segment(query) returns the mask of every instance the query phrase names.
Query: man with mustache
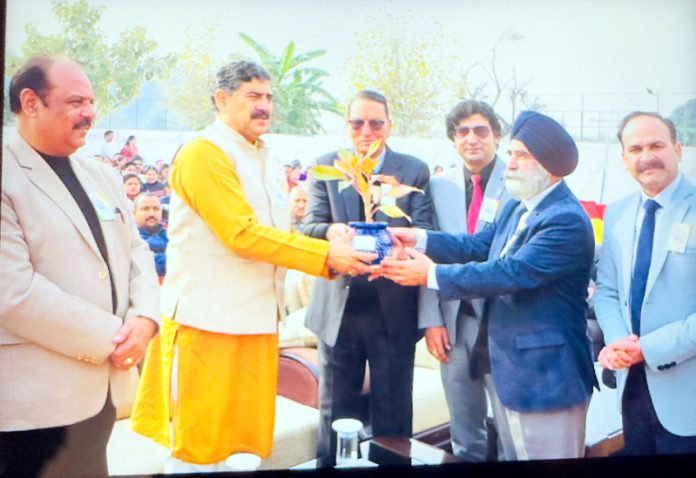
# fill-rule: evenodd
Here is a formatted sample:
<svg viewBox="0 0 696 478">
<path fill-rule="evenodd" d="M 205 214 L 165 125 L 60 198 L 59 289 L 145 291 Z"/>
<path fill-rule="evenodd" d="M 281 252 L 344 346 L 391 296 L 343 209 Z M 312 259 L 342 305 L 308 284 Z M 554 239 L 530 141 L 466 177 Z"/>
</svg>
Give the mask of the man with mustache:
<svg viewBox="0 0 696 478">
<path fill-rule="evenodd" d="M 10 81 L 10 106 L 17 119 L 17 131 L 2 150 L 2 209 L 0 237 L 0 476 L 107 476 L 106 448 L 116 416 L 116 409 L 133 402 L 138 365 L 144 356 L 148 341 L 157 329 L 159 293 L 151 252 L 138 234 L 119 175 L 108 165 L 73 155 L 83 144 L 95 117 L 94 92 L 82 66 L 63 56 L 36 56 L 19 68 Z"/>
<path fill-rule="evenodd" d="M 302 184 L 293 188 L 290 192 L 291 224 L 292 230 L 297 232 L 302 233 L 303 229 L 303 223 L 307 205 L 308 195 L 306 187 Z"/>
<path fill-rule="evenodd" d="M 163 286 L 161 334 L 152 342 L 145 364 L 138 398 L 131 420 L 134 429 L 171 449 L 172 455 L 164 471 L 183 472 L 226 470 L 225 459 L 236 453 L 253 453 L 263 458 L 269 457 L 273 438 L 278 362 L 277 322 L 284 317 L 284 280 L 286 267 L 328 278 L 338 273 L 367 273 L 374 255 L 352 251 L 350 235 L 330 242 L 291 233 L 287 185 L 281 163 L 268 151 L 261 137 L 269 128 L 274 103 L 269 74 L 257 64 L 244 61 L 226 64 L 219 72 L 211 99 L 217 110 L 217 120 L 178 150 L 170 174 L 169 242 L 167 252 L 167 275 Z"/>
<path fill-rule="evenodd" d="M 425 285 L 438 291 L 444 300 L 484 298 L 482 321 L 469 368 L 474 377 L 482 376 L 491 400 L 505 460 L 576 458 L 585 455 L 585 419 L 595 377 L 589 342 L 586 335 L 587 287 L 594 254 L 594 240 L 589 218 L 562 178 L 574 171 L 578 160 L 578 149 L 569 134 L 554 120 L 537 112 L 524 111 L 512 127 L 505 185 L 512 198 L 493 225 L 473 235 L 395 228 L 392 234 L 405 245 L 406 260 L 385 259 L 380 274 L 403 285 Z M 416 246 L 428 254 L 418 253 Z"/>
<path fill-rule="evenodd" d="M 604 237 L 598 268 L 598 283 L 595 295 L 595 311 L 607 345 L 599 353 L 599 362 L 603 367 L 617 371 L 617 383 L 620 396 L 625 448 L 623 454 L 630 455 L 678 454 L 696 453 L 696 407 L 692 404 L 696 391 L 696 298 L 693 289 L 696 279 L 696 187 L 679 172 L 682 151 L 673 122 L 656 113 L 633 112 L 621 122 L 618 135 L 624 163 L 642 189 L 607 207 L 604 222 Z"/>
<path fill-rule="evenodd" d="M 161 281 L 166 273 L 166 249 L 168 242 L 167 230 L 162 226 L 162 208 L 160 198 L 153 193 L 142 193 L 135 198 L 134 205 L 134 214 L 136 223 L 141 236 L 148 244 L 155 257 L 155 265 L 157 273 Z"/>
</svg>

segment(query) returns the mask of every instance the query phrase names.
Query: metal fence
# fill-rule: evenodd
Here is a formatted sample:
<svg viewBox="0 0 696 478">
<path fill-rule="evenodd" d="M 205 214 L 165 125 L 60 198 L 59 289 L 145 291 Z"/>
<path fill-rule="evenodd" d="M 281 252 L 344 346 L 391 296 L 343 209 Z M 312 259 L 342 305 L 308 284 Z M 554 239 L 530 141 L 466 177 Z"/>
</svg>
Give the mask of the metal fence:
<svg viewBox="0 0 696 478">
<path fill-rule="evenodd" d="M 618 125 L 622 118 L 635 110 L 656 111 L 668 117 L 679 106 L 689 100 L 696 97 L 696 91 L 689 92 L 663 94 L 657 93 L 643 93 L 627 94 L 621 93 L 585 94 L 537 94 L 542 105 L 541 111 L 555 118 L 564 125 L 576 140 L 586 142 L 614 142 Z M 146 99 L 136 99 L 125 107 L 111 113 L 100 120 L 97 127 L 107 129 L 164 130 L 173 131 L 185 129 L 176 113 L 172 110 L 167 108 L 164 100 Z M 683 135 L 688 133 L 684 131 L 679 132 Z M 691 131 L 691 138 L 696 133 Z"/>
</svg>

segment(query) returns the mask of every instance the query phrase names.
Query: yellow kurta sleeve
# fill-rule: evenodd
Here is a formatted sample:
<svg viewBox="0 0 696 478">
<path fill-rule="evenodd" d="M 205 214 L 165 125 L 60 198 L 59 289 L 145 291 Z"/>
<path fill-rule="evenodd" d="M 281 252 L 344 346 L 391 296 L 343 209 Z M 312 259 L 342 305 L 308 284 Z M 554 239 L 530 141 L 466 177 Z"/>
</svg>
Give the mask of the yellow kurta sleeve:
<svg viewBox="0 0 696 478">
<path fill-rule="evenodd" d="M 225 246 L 239 255 L 315 275 L 330 277 L 326 261 L 329 250 L 329 242 L 285 231 L 259 223 L 256 214 L 247 201 L 233 164 L 219 147 L 205 139 L 197 139 L 184 144 L 177 154 L 171 170 L 170 185 L 177 195 L 202 218 Z"/>
</svg>

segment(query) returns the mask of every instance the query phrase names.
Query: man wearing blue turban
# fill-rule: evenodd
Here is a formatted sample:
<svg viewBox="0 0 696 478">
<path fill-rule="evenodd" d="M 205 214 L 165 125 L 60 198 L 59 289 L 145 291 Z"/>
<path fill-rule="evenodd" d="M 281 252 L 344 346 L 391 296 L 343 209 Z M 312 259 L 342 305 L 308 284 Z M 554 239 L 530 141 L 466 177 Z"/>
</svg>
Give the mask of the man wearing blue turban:
<svg viewBox="0 0 696 478">
<path fill-rule="evenodd" d="M 385 259 L 378 273 L 403 285 L 423 285 L 439 291 L 442 300 L 485 298 L 479 335 L 471 355 L 469 374 L 482 377 L 490 395 L 497 427 L 501 438 L 504 460 L 577 458 L 584 456 L 586 415 L 593 385 L 597 385 L 586 329 L 587 286 L 594 255 L 594 239 L 589 218 L 562 178 L 576 169 L 579 151 L 570 135 L 554 120 L 537 112 L 524 111 L 517 119 L 512 129 L 504 184 L 513 200 L 508 202 L 493 226 L 472 235 L 454 235 L 441 232 L 395 228 L 392 233 L 406 248 L 399 258 Z"/>
</svg>

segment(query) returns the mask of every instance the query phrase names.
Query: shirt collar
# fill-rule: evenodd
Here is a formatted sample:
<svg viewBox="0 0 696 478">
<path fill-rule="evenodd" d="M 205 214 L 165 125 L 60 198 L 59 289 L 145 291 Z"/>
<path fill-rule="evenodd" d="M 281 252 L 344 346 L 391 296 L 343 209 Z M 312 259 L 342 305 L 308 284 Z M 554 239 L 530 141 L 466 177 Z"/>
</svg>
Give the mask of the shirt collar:
<svg viewBox="0 0 696 478">
<path fill-rule="evenodd" d="M 233 139 L 236 143 L 257 149 L 257 150 L 262 148 L 265 146 L 265 142 L 261 139 L 257 139 L 254 143 L 249 142 L 243 135 L 236 130 L 225 123 L 221 118 L 217 118 L 214 122 L 218 124 L 218 126 L 223 128 L 230 133 Z"/>
<path fill-rule="evenodd" d="M 674 194 L 680 183 L 682 178 L 682 174 L 680 172 L 677 177 L 664 189 L 654 197 L 649 197 L 641 188 L 641 202 L 640 206 L 642 207 L 645 202 L 650 199 L 654 200 L 659 204 L 662 209 L 666 208 L 670 203 Z"/>
<path fill-rule="evenodd" d="M 490 177 L 495 166 L 495 164 L 498 158 L 497 153 L 491 162 L 486 165 L 478 174 L 481 176 L 481 185 L 487 184 L 488 180 Z M 462 160 L 462 166 L 464 173 L 464 179 L 466 183 L 471 180 L 472 173 L 466 166 Z"/>
<path fill-rule="evenodd" d="M 560 179 L 560 181 L 529 199 L 522 201 L 527 210 L 531 212 L 535 208 L 556 188 L 564 181 Z"/>
</svg>

